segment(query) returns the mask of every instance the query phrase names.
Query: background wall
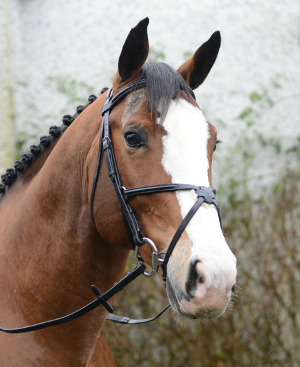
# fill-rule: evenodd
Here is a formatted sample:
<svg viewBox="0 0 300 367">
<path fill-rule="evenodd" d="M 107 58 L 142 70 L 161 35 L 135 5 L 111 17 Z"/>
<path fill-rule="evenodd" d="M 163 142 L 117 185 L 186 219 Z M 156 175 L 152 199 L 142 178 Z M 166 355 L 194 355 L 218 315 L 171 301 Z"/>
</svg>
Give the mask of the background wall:
<svg viewBox="0 0 300 367">
<path fill-rule="evenodd" d="M 0 168 L 8 167 L 12 162 L 16 153 L 15 144 L 15 127 L 14 122 L 13 93 L 12 89 L 14 84 L 12 74 L 12 67 L 11 63 L 12 59 L 11 50 L 11 37 L 12 31 L 10 19 L 10 15 L 9 0 L 1 0 L 0 3 L 0 127 L 1 131 L 0 138 Z"/>
<path fill-rule="evenodd" d="M 273 108 L 264 108 L 257 130 L 269 139 L 280 139 L 283 149 L 288 149 L 300 132 L 299 115 L 300 109 L 299 98 L 300 90 L 299 3 L 294 0 L 284 0 L 276 2 L 269 0 L 263 2 L 256 0 L 164 1 L 154 0 L 147 4 L 141 1 L 104 1 L 72 0 L 67 2 L 31 0 L 1 0 L 2 16 L 0 35 L 1 39 L 1 69 L 6 79 L 0 90 L 13 90 L 12 99 L 7 97 L 4 103 L 14 117 L 15 134 L 22 143 L 26 131 L 31 136 L 45 133 L 49 126 L 59 123 L 63 112 L 73 112 L 80 99 L 86 99 L 90 91 L 99 92 L 103 86 L 109 86 L 116 69 L 121 48 L 130 29 L 146 16 L 150 17 L 149 37 L 152 56 L 164 61 L 176 68 L 218 29 L 222 35 L 222 45 L 218 59 L 206 81 L 196 92 L 199 104 L 208 118 L 219 130 L 219 138 L 223 141 L 222 156 L 245 135 L 244 124 L 237 118 L 249 104 L 249 95 L 255 91 L 262 92 L 262 87 L 266 88 L 269 97 L 277 103 Z M 273 153 L 272 148 L 257 159 L 265 161 L 264 166 L 258 165 L 251 175 L 259 176 L 266 182 L 274 175 Z M 215 162 L 215 177 L 222 171 L 222 163 Z M 13 150 L 8 143 L 1 143 L 7 155 Z M 256 154 L 260 147 L 255 145 Z M 274 83 L 281 86 L 277 90 Z M 5 125 L 2 116 L 1 126 Z M 10 118 L 5 117 L 6 125 Z"/>
<path fill-rule="evenodd" d="M 239 286 L 235 302 L 223 317 L 206 325 L 188 325 L 184 329 L 168 314 L 156 324 L 131 329 L 106 325 L 103 332 L 113 350 L 118 366 L 207 366 L 230 367 L 245 366 L 300 366 L 300 333 L 300 259 L 299 255 L 300 141 L 300 32 L 299 28 L 300 4 L 297 0 L 266 1 L 252 0 L 205 0 L 201 1 L 181 0 L 124 1 L 52 0 L 0 0 L 0 169 L 4 173 L 18 155 L 27 151 L 31 143 L 37 144 L 39 136 L 45 135 L 51 125 L 60 125 L 61 117 L 66 113 L 73 114 L 77 105 L 82 104 L 92 93 L 98 95 L 103 86 L 109 86 L 116 71 L 119 54 L 130 29 L 147 16 L 151 19 L 148 30 L 151 50 L 149 59 L 164 61 L 177 68 L 216 30 L 221 30 L 222 44 L 217 61 L 205 82 L 196 92 L 197 100 L 208 120 L 218 128 L 218 138 L 222 141 L 215 154 L 213 177 L 221 205 L 224 232 L 239 264 Z M 158 278 L 155 282 L 139 283 L 120 295 L 115 302 L 116 310 L 132 317 L 147 317 L 160 309 L 167 302 L 161 282 Z"/>
</svg>

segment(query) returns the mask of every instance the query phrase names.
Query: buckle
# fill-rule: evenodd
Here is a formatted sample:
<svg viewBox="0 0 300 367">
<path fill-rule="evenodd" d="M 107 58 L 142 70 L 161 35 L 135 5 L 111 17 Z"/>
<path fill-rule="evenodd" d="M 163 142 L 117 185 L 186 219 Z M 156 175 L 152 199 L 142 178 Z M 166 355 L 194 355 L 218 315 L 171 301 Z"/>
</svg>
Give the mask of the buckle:
<svg viewBox="0 0 300 367">
<path fill-rule="evenodd" d="M 164 260 L 161 258 L 153 241 L 148 238 L 145 238 L 144 236 L 143 241 L 149 244 L 150 244 L 152 250 L 152 270 L 150 273 L 144 272 L 143 275 L 149 277 L 151 277 L 157 273 L 158 269 L 159 266 L 163 264 Z M 138 252 L 139 251 L 139 247 L 137 245 L 135 248 L 135 260 L 137 267 L 140 263 L 140 259 L 141 259 Z"/>
<path fill-rule="evenodd" d="M 213 204 L 213 199 L 215 199 L 216 191 L 213 187 L 211 187 L 199 186 L 198 190 L 195 190 L 198 200 L 201 196 L 203 198 L 205 203 L 212 204 Z"/>
</svg>

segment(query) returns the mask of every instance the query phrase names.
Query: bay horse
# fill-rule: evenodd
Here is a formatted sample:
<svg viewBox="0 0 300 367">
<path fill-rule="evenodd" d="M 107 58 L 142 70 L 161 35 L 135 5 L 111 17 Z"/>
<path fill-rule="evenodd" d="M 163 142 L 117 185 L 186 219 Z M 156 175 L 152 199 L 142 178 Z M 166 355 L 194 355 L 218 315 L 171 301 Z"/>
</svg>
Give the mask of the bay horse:
<svg viewBox="0 0 300 367">
<path fill-rule="evenodd" d="M 220 47 L 220 32 L 215 32 L 177 71 L 163 63 L 146 63 L 149 50 L 147 31 L 149 21 L 147 17 L 131 30 L 121 52 L 111 91 L 106 91 L 98 98 L 90 96 L 88 106 L 78 106 L 76 116 L 64 115 L 62 127 L 50 127 L 50 135 L 42 137 L 39 145 L 31 147 L 31 153 L 27 154 L 2 176 L 0 211 L 0 327 L 14 328 L 38 323 L 63 316 L 83 306 L 94 298 L 89 288 L 93 283 L 104 293 L 122 278 L 132 244 L 122 216 L 121 206 L 109 177 L 105 159 L 101 160 L 98 178 L 92 195 L 102 120 L 102 112 L 108 93 L 115 95 L 131 84 L 143 81 L 143 87 L 132 91 L 111 110 L 109 124 L 116 162 L 123 185 L 128 189 L 156 185 L 187 184 L 208 189 L 212 184 L 212 156 L 218 142 L 216 128 L 206 121 L 191 91 L 203 83 L 215 61 Z M 166 291 L 174 312 L 183 318 L 214 318 L 222 315 L 234 293 L 236 274 L 236 260 L 223 237 L 216 206 L 205 201 L 182 232 L 168 262 L 166 278 Z M 0 366 L 73 366 L 115 366 L 113 358 L 100 332 L 109 312 L 101 306 L 82 317 L 66 324 L 24 334 L 0 334 Z M 180 190 L 127 197 L 143 234 L 154 242 L 160 254 L 165 254 L 172 238 L 188 212 L 198 199 L 194 190 Z M 151 264 L 152 248 L 146 244 L 139 248 L 139 253 L 147 264 Z"/>
</svg>

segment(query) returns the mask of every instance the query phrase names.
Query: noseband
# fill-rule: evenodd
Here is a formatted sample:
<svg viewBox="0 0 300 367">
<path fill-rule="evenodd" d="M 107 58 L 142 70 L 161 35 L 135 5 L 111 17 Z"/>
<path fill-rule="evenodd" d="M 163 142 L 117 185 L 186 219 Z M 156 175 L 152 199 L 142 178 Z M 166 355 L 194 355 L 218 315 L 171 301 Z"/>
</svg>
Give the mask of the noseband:
<svg viewBox="0 0 300 367">
<path fill-rule="evenodd" d="M 107 166 L 109 176 L 113 184 L 120 203 L 126 230 L 136 253 L 136 262 L 138 263 L 139 259 L 138 254 L 138 248 L 147 242 L 151 245 L 153 251 L 152 260 L 152 272 L 143 274 L 150 277 L 156 273 L 160 264 L 163 271 L 163 278 L 166 282 L 167 270 L 167 265 L 171 255 L 182 233 L 194 215 L 203 203 L 212 204 L 216 207 L 220 224 L 222 228 L 219 205 L 215 197 L 217 191 L 212 187 L 199 186 L 184 184 L 166 184 L 126 189 L 122 184 L 121 178 L 118 171 L 110 133 L 109 116 L 112 110 L 129 94 L 146 86 L 146 82 L 143 78 L 141 81 L 135 82 L 127 86 L 114 96 L 111 88 L 107 94 L 106 101 L 101 112 L 103 117 L 100 135 L 99 148 L 96 169 L 94 177 L 90 204 L 91 216 L 94 224 L 94 219 L 93 204 L 100 168 L 102 152 L 103 150 Z M 194 190 L 197 196 L 197 200 L 185 217 L 176 232 L 165 254 L 164 253 L 158 254 L 155 244 L 143 235 L 139 226 L 135 215 L 131 207 L 125 199 L 138 195 L 143 195 L 156 193 L 177 191 L 179 190 Z M 192 89 L 189 89 L 191 96 L 196 99 Z"/>
</svg>

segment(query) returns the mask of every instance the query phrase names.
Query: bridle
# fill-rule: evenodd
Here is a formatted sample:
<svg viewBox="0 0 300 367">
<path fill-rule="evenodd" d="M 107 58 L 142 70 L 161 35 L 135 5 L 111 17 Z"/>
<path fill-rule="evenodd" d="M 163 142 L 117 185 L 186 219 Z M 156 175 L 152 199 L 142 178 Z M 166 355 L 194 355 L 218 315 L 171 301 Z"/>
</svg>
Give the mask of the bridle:
<svg viewBox="0 0 300 367">
<path fill-rule="evenodd" d="M 152 248 L 152 269 L 151 273 L 143 273 L 147 276 L 152 276 L 158 271 L 158 267 L 161 266 L 163 273 L 163 278 L 166 282 L 167 272 L 167 265 L 171 255 L 182 233 L 194 215 L 203 203 L 212 204 L 216 207 L 220 224 L 222 228 L 219 205 L 215 197 L 217 191 L 212 187 L 199 186 L 184 184 L 165 184 L 127 189 L 122 185 L 122 181 L 118 171 L 110 132 L 109 117 L 112 110 L 129 94 L 146 86 L 146 81 L 143 79 L 129 85 L 124 88 L 113 97 L 112 88 L 107 92 L 106 101 L 101 112 L 103 117 L 100 135 L 99 148 L 97 161 L 92 190 L 90 208 L 92 219 L 94 223 L 93 203 L 99 174 L 102 152 L 104 152 L 106 162 L 109 176 L 113 184 L 120 203 L 126 230 L 135 250 L 135 257 L 137 266 L 139 262 L 138 249 L 146 243 L 150 244 Z M 163 253 L 159 254 L 154 243 L 143 235 L 131 206 L 127 203 L 126 199 L 138 195 L 142 195 L 165 192 L 177 191 L 179 190 L 194 190 L 197 196 L 197 200 L 185 217 L 176 232 L 165 254 Z M 195 100 L 195 96 L 191 88 L 188 90 Z"/>
<path fill-rule="evenodd" d="M 109 313 L 113 313 L 113 308 L 107 301 L 140 275 L 142 274 L 150 277 L 158 271 L 159 265 L 162 268 L 164 281 L 166 281 L 167 273 L 167 265 L 171 255 L 182 233 L 194 215 L 203 203 L 212 204 L 216 207 L 220 224 L 222 228 L 219 205 L 215 197 L 217 191 L 212 187 L 199 186 L 184 184 L 166 184 L 126 189 L 122 184 L 121 178 L 118 171 L 110 133 L 109 118 L 110 113 L 126 96 L 134 91 L 145 87 L 147 82 L 143 79 L 129 85 L 124 88 L 113 97 L 112 88 L 107 92 L 106 101 L 102 109 L 102 121 L 99 144 L 99 148 L 95 173 L 92 187 L 90 207 L 92 221 L 95 225 L 93 207 L 98 178 L 100 170 L 101 157 L 103 151 L 105 158 L 109 176 L 114 186 L 121 208 L 124 222 L 129 238 L 135 249 L 135 253 L 136 267 L 126 275 L 110 289 L 102 295 L 98 288 L 94 285 L 90 286 L 96 298 L 96 299 L 80 309 L 68 315 L 52 320 L 29 326 L 12 329 L 0 328 L 0 331 L 8 333 L 22 333 L 34 331 L 61 324 L 77 319 L 101 305 L 105 307 Z M 197 196 L 197 200 L 184 218 L 177 230 L 168 248 L 166 253 L 159 254 L 155 245 L 151 239 L 144 237 L 131 206 L 127 203 L 126 199 L 138 195 L 144 195 L 156 193 L 179 191 L 177 190 L 194 190 Z M 152 272 L 146 273 L 146 266 L 142 263 L 138 253 L 139 248 L 147 243 L 152 247 Z M 157 316 L 149 319 L 135 320 L 115 315 L 108 315 L 107 320 L 125 324 L 138 324 L 150 322 L 158 318 L 171 305 L 167 305 Z M 195 99 L 193 91 L 189 88 L 190 95 Z"/>
</svg>

